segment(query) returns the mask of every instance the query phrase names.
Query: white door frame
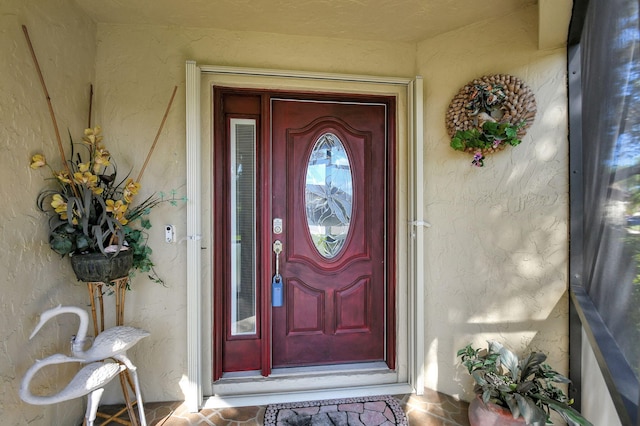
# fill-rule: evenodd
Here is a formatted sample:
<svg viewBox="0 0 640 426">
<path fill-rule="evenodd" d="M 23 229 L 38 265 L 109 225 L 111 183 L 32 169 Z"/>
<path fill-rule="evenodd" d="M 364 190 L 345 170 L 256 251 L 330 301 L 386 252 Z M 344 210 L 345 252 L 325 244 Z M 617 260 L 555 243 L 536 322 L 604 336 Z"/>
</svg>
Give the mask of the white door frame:
<svg viewBox="0 0 640 426">
<path fill-rule="evenodd" d="M 186 61 L 186 186 L 187 198 L 187 372 L 181 384 L 189 411 L 195 412 L 204 407 L 226 405 L 250 405 L 284 401 L 367 395 L 392 392 L 399 393 L 414 392 L 422 395 L 424 387 L 424 225 L 428 226 L 423 217 L 424 208 L 423 187 L 423 86 L 421 76 L 413 79 L 401 78 L 303 72 L 197 65 L 195 61 Z M 385 378 L 375 378 L 383 373 L 373 371 L 367 374 L 374 385 L 367 385 L 364 379 L 359 386 L 337 390 L 314 391 L 296 391 L 294 395 L 276 391 L 243 396 L 241 380 L 231 386 L 241 392 L 218 399 L 213 393 L 213 386 L 204 378 L 211 377 L 211 346 L 204 344 L 211 341 L 211 290 L 210 286 L 211 262 L 202 259 L 212 259 L 211 244 L 205 235 L 211 235 L 210 226 L 202 221 L 202 217 L 211 217 L 210 205 L 203 205 L 202 200 L 211 194 L 210 176 L 205 176 L 211 162 L 210 144 L 202 144 L 210 140 L 211 128 L 203 128 L 203 116 L 211 113 L 211 95 L 204 96 L 201 87 L 203 79 L 211 76 L 262 77 L 289 81 L 292 88 L 308 89 L 312 81 L 314 86 L 323 83 L 350 88 L 342 90 L 356 91 L 360 85 L 381 87 L 379 94 L 387 87 L 397 87 L 405 93 L 406 105 L 397 105 L 398 108 L 406 108 L 405 134 L 396 142 L 398 146 L 406 144 L 405 160 L 395 168 L 406 172 L 407 198 L 398 198 L 398 209 L 404 209 L 403 223 L 397 223 L 398 242 L 406 245 L 407 261 L 397 263 L 398 269 L 406 267 L 406 271 L 397 271 L 398 286 L 404 294 L 398 297 L 397 313 L 406 312 L 405 322 L 406 348 L 401 348 L 406 354 L 406 380 L 380 385 L 374 383 L 385 383 Z M 406 286 L 400 286 L 400 279 L 406 282 Z M 323 377 L 313 379 L 321 382 Z"/>
</svg>

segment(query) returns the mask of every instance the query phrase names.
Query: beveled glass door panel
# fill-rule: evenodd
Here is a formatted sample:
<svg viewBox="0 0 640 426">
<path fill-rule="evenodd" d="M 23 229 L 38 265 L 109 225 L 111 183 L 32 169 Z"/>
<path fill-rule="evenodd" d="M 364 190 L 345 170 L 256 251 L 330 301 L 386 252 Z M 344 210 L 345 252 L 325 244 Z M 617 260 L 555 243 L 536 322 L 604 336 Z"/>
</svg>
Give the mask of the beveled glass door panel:
<svg viewBox="0 0 640 426">
<path fill-rule="evenodd" d="M 324 257 L 330 259 L 336 257 L 344 245 L 349 229 L 352 214 L 353 186 L 349 159 L 345 148 L 339 137 L 331 133 L 325 133 L 318 138 L 312 151 L 307 166 L 305 192 L 305 209 L 310 235 L 318 252 Z"/>
</svg>

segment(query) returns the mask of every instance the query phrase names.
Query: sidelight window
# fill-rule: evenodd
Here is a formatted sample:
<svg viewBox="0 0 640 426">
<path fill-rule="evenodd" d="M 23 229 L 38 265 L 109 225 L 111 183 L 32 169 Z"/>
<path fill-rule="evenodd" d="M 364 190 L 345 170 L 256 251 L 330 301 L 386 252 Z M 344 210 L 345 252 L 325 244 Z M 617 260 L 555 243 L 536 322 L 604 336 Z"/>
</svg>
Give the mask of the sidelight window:
<svg viewBox="0 0 640 426">
<path fill-rule="evenodd" d="M 256 121 L 251 119 L 230 119 L 230 183 L 231 214 L 230 227 L 231 244 L 230 256 L 231 286 L 230 290 L 231 302 L 231 335 L 247 335 L 256 334 L 256 215 L 255 206 L 256 168 L 255 164 L 256 140 Z"/>
</svg>

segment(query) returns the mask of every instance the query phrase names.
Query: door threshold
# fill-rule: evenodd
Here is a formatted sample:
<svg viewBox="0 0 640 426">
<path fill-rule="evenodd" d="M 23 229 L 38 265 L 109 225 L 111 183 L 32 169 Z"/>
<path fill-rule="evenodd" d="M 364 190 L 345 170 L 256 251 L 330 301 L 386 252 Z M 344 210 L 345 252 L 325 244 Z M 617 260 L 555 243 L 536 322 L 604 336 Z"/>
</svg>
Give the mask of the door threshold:
<svg viewBox="0 0 640 426">
<path fill-rule="evenodd" d="M 323 394 L 317 398 L 324 399 L 333 395 L 338 395 L 336 391 L 352 389 L 364 390 L 390 386 L 396 386 L 407 381 L 406 376 L 400 376 L 396 370 L 390 370 L 384 362 L 345 364 L 326 366 L 283 368 L 274 369 L 273 374 L 267 377 L 261 376 L 259 371 L 226 374 L 219 380 L 212 384 L 212 398 L 223 401 L 238 398 L 242 401 L 249 396 L 249 402 L 238 402 L 242 404 L 257 405 L 256 398 L 267 403 L 275 398 L 288 400 L 297 395 L 306 395 L 300 399 L 295 399 L 303 401 L 316 394 Z M 375 395 L 365 393 L 357 396 L 366 396 Z M 405 387 L 403 393 L 408 392 Z"/>
<path fill-rule="evenodd" d="M 314 373 L 323 374 L 329 372 L 333 374 L 336 374 L 344 372 L 353 372 L 376 371 L 389 370 L 387 364 L 382 361 L 377 362 L 359 363 L 327 365 L 304 367 L 294 367 L 276 368 L 272 369 L 272 376 L 277 377 L 314 374 Z"/>
<path fill-rule="evenodd" d="M 289 367 L 273 368 L 270 377 L 273 378 L 283 378 L 304 375 L 320 375 L 329 373 L 334 374 L 353 372 L 382 371 L 389 371 L 387 364 L 382 361 L 377 362 L 357 363 L 299 367 Z M 237 379 L 258 378 L 263 378 L 259 370 L 250 371 L 223 373 L 221 381 Z"/>
<path fill-rule="evenodd" d="M 309 401 L 363 397 L 385 395 L 401 395 L 414 393 L 413 387 L 407 383 L 392 383 L 380 385 L 351 387 L 302 391 L 263 393 L 258 393 L 239 395 L 217 395 L 205 397 L 203 405 L 200 409 L 213 409 L 217 408 L 250 406 Z"/>
</svg>

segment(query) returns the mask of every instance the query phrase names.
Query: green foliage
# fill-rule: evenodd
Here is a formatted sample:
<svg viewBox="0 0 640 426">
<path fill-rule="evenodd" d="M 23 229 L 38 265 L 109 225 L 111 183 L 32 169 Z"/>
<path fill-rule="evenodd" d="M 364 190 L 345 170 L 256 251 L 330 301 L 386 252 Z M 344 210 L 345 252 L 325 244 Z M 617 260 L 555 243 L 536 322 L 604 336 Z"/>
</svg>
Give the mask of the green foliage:
<svg viewBox="0 0 640 426">
<path fill-rule="evenodd" d="M 124 227 L 126 241 L 130 250 L 133 250 L 133 263 L 132 270 L 146 273 L 148 278 L 152 281 L 159 284 L 165 285 L 164 280 L 158 276 L 154 268 L 155 265 L 151 259 L 151 255 L 153 251 L 147 244 L 148 234 L 145 230 L 151 229 L 151 223 L 144 215 L 139 218 L 141 229 L 132 228 L 128 225 Z M 136 274 L 133 271 L 131 275 Z"/>
<path fill-rule="evenodd" d="M 62 190 L 42 190 L 37 197 L 37 206 L 42 211 L 48 211 L 47 201 L 56 195 L 65 194 L 66 205 L 63 206 L 63 216 L 56 214 L 50 215 L 49 222 L 50 233 L 49 242 L 52 250 L 63 256 L 71 253 L 75 253 L 104 251 L 110 240 L 123 241 L 124 234 L 120 221 L 108 212 L 106 202 L 101 196 L 97 196 L 89 187 L 77 185 L 76 191 L 78 195 L 73 195 L 69 187 L 66 193 Z"/>
<path fill-rule="evenodd" d="M 493 403 L 510 410 L 514 418 L 523 417 L 528 425 L 541 426 L 550 423 L 549 410 L 557 411 L 570 426 L 592 425 L 570 406 L 573 403 L 555 383 L 569 384 L 570 380 L 557 372 L 544 362 L 548 356 L 539 352 L 533 352 L 521 360 L 512 352 L 497 342 L 489 341 L 488 350 L 474 349 L 470 344 L 459 350 L 457 355 L 475 381 L 474 393 L 482 396 L 484 403 Z"/>
<path fill-rule="evenodd" d="M 480 150 L 484 149 L 497 148 L 502 144 L 507 144 L 512 146 L 516 146 L 522 142 L 517 135 L 518 131 L 524 124 L 524 122 L 517 125 L 513 125 L 509 123 L 500 123 L 492 121 L 486 121 L 482 126 L 482 131 L 476 128 L 468 130 L 458 130 L 451 141 L 450 145 L 454 150 L 464 151 L 468 148 Z"/>
</svg>

